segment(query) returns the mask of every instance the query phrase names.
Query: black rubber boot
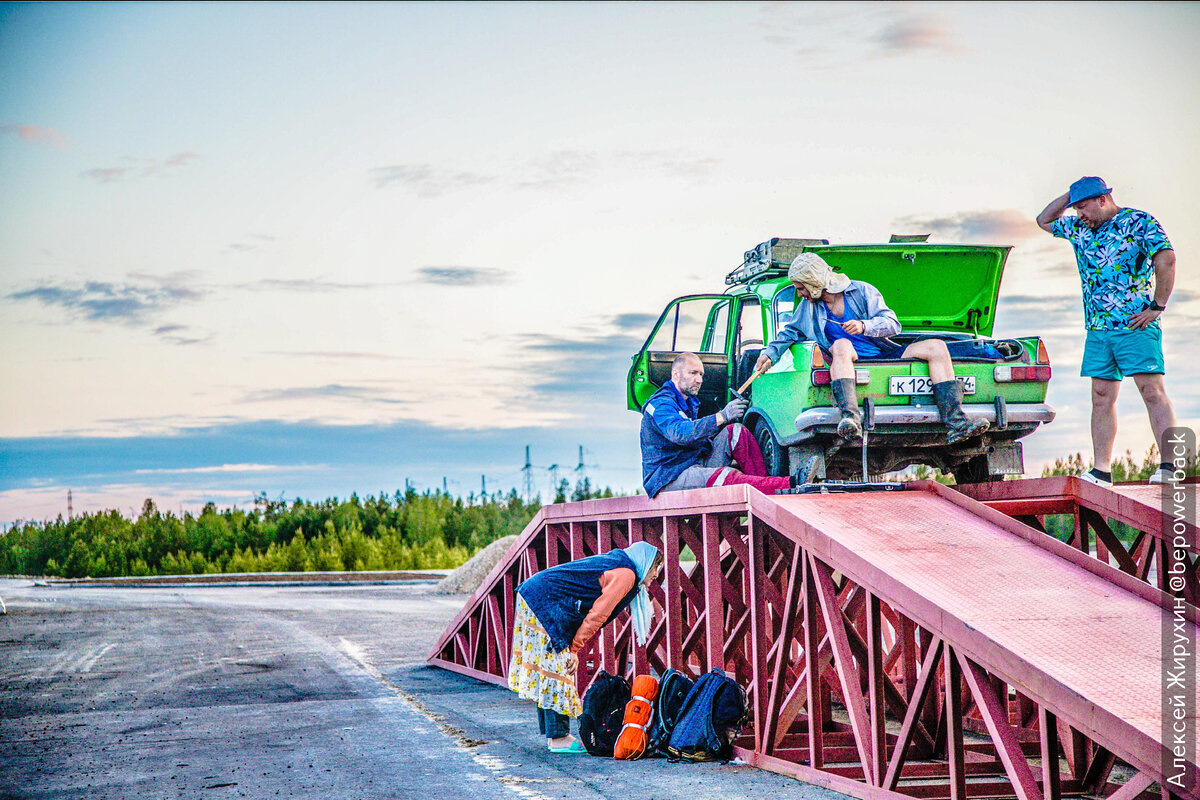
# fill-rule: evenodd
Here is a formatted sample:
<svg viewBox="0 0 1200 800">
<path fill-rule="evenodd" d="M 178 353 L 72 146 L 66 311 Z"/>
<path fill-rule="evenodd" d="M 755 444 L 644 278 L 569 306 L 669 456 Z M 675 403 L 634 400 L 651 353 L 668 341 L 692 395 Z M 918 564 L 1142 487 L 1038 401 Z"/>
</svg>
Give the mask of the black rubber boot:
<svg viewBox="0 0 1200 800">
<path fill-rule="evenodd" d="M 932 384 L 933 394 L 941 418 L 948 429 L 947 444 L 953 444 L 962 440 L 985 433 L 990 426 L 987 420 L 981 418 L 973 419 L 966 415 L 962 407 L 962 389 L 956 379 Z"/>
<path fill-rule="evenodd" d="M 844 439 L 851 439 L 861 437 L 862 433 L 861 423 L 862 419 L 858 404 L 854 379 L 848 378 L 832 380 L 831 386 L 836 404 L 840 411 L 842 416 L 837 429 L 838 435 Z"/>
</svg>

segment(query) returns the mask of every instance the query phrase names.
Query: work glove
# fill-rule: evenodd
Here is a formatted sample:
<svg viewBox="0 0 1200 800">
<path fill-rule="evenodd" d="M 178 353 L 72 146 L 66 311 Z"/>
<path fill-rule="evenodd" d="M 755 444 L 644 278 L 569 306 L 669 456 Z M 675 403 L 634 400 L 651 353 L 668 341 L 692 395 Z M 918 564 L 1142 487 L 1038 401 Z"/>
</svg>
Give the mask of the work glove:
<svg viewBox="0 0 1200 800">
<path fill-rule="evenodd" d="M 740 398 L 736 398 L 732 400 L 722 409 L 721 414 L 728 423 L 739 419 L 743 416 L 747 409 L 749 404 L 747 400 Z"/>
</svg>

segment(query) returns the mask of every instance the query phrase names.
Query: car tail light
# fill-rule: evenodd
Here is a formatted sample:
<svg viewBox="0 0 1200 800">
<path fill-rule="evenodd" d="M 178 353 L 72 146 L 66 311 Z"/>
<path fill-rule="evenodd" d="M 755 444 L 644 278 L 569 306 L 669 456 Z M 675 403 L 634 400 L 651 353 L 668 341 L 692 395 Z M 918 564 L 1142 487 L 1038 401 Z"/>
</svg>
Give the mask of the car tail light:
<svg viewBox="0 0 1200 800">
<path fill-rule="evenodd" d="M 822 350 L 819 346 L 813 348 L 812 365 L 813 369 L 818 369 L 826 366 Z"/>
<path fill-rule="evenodd" d="M 993 375 L 996 382 L 1048 382 L 1051 378 L 1051 367 L 1047 365 L 1031 366 L 1021 366 L 1001 365 L 995 367 Z"/>
<path fill-rule="evenodd" d="M 811 378 L 813 386 L 826 386 L 831 385 L 832 381 L 830 370 L 826 369 L 814 369 L 811 374 Z M 869 370 L 861 370 L 855 370 L 855 383 L 859 385 L 869 384 L 870 376 Z"/>
<path fill-rule="evenodd" d="M 1043 365 L 1049 365 L 1049 361 L 1048 352 L 1043 341 L 1042 342 L 1039 338 L 1036 355 L 1036 364 Z"/>
</svg>

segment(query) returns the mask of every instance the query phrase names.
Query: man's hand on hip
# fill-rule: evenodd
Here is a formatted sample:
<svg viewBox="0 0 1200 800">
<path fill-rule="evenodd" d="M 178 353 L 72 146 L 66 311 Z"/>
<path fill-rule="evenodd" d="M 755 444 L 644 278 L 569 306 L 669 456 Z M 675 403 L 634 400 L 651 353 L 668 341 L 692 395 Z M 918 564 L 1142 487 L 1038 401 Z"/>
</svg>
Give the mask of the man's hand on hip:
<svg viewBox="0 0 1200 800">
<path fill-rule="evenodd" d="M 1161 316 L 1162 311 L 1150 308 L 1146 309 L 1130 318 L 1129 328 L 1135 330 L 1140 330 L 1145 328 Z"/>
</svg>

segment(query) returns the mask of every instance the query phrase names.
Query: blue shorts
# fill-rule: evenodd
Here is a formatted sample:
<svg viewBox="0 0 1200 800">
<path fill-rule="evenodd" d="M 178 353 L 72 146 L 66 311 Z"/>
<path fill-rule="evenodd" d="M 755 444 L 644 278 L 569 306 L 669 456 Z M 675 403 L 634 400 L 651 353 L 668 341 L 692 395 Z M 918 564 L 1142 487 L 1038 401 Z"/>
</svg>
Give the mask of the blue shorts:
<svg viewBox="0 0 1200 800">
<path fill-rule="evenodd" d="M 1137 330 L 1126 329 L 1108 330 L 1088 330 L 1081 366 L 1081 376 L 1113 381 L 1121 381 L 1125 375 L 1148 374 L 1164 374 L 1165 368 L 1161 340 L 1161 328 L 1156 326 Z"/>
</svg>

